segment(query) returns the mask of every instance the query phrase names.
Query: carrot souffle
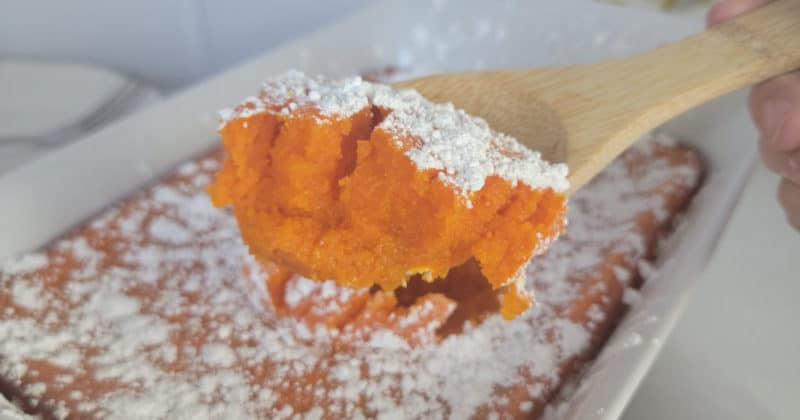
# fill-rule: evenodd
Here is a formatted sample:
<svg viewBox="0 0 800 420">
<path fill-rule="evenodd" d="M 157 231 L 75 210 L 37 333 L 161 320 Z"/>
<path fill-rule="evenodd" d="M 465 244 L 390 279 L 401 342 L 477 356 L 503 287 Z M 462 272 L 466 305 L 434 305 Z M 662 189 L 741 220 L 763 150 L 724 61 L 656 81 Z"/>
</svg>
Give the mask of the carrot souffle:
<svg viewBox="0 0 800 420">
<path fill-rule="evenodd" d="M 259 95 L 224 113 L 221 135 L 225 148 L 179 166 L 175 172 L 40 250 L 0 263 L 0 393 L 29 413 L 49 418 L 184 419 L 251 418 L 290 419 L 391 418 L 531 418 L 546 414 L 560 387 L 595 356 L 628 304 L 635 301 L 647 261 L 655 257 L 657 243 L 690 200 L 701 179 L 702 165 L 695 152 L 662 135 L 653 135 L 621 156 L 566 203 L 566 168 L 546 162 L 514 141 L 450 106 L 429 103 L 412 91 L 398 91 L 356 78 L 328 81 L 292 72 L 266 82 Z M 536 304 L 529 311 L 530 291 L 536 291 Z"/>
<path fill-rule="evenodd" d="M 376 285 L 388 292 L 405 285 L 416 273 L 429 282 L 444 277 L 451 269 L 473 258 L 493 289 L 503 289 L 502 314 L 509 320 L 530 306 L 531 296 L 523 289 L 524 265 L 564 231 L 566 209 L 564 192 L 568 187 L 566 166 L 549 164 L 512 138 L 491 130 L 486 122 L 454 108 L 451 104 L 433 104 L 413 90 L 395 90 L 386 85 L 369 83 L 358 77 L 335 81 L 308 77 L 298 72 L 290 72 L 265 82 L 258 97 L 249 98 L 235 109 L 225 112 L 220 132 L 228 155 L 209 190 L 216 206 L 231 205 L 244 240 L 258 261 L 271 263 L 316 280 L 334 279 L 344 286 L 364 289 Z"/>
</svg>

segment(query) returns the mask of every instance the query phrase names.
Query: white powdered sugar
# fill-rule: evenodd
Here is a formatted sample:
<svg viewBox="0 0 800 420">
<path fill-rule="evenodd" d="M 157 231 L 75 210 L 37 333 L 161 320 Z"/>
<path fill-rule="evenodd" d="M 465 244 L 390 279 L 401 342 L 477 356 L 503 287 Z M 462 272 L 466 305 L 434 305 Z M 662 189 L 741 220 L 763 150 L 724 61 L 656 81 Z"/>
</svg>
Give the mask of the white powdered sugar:
<svg viewBox="0 0 800 420">
<path fill-rule="evenodd" d="M 38 310 L 43 308 L 46 303 L 41 296 L 41 288 L 33 286 L 33 287 L 21 284 L 13 284 L 11 287 L 12 296 L 14 301 L 19 305 L 30 310 Z"/>
<path fill-rule="evenodd" d="M 644 187 L 668 182 L 686 187 L 697 183 L 698 172 L 664 166 L 659 159 L 648 160 L 648 177 L 633 177 L 623 158 L 571 199 L 569 231 L 545 253 L 531 261 L 523 278 L 527 289 L 536 291 L 537 306 L 510 323 L 495 314 L 459 333 L 413 343 L 406 338 L 433 337 L 438 324 L 422 324 L 414 334 L 404 335 L 385 327 L 364 333 L 349 327 L 334 329 L 279 315 L 264 298 L 263 274 L 242 269 L 252 265 L 230 212 L 212 207 L 197 177 L 208 177 L 218 165 L 217 160 L 208 158 L 179 167 L 175 178 L 151 188 L 105 214 L 81 230 L 55 243 L 45 254 L 31 254 L 0 265 L 0 301 L 8 302 L 8 310 L 0 311 L 0 376 L 31 409 L 58 417 L 134 419 L 301 418 L 450 418 L 489 417 L 517 411 L 536 413 L 561 383 L 561 367 L 586 355 L 599 314 L 586 323 L 575 322 L 565 310 L 582 295 L 587 280 L 609 254 L 623 255 L 628 273 L 617 280 L 626 287 L 635 279 L 636 261 L 646 254 L 647 245 L 638 232 L 637 215 L 665 208 L 656 195 L 642 193 Z M 321 302 L 307 314 L 336 313 L 356 293 L 330 282 L 316 283 L 298 277 L 286 286 L 285 305 L 298 312 L 309 302 Z M 435 305 L 427 303 L 406 315 L 390 314 L 396 328 L 414 328 Z M 646 156 L 655 146 L 651 142 L 630 152 Z"/>
<path fill-rule="evenodd" d="M 149 233 L 152 238 L 158 240 L 171 243 L 181 243 L 189 241 L 193 239 L 192 232 L 183 227 L 182 225 L 171 220 L 165 217 L 159 217 L 149 223 Z"/>
<path fill-rule="evenodd" d="M 386 85 L 368 82 L 356 77 L 339 80 L 330 80 L 320 77 L 313 78 L 296 71 L 290 71 L 265 82 L 260 97 L 247 98 L 237 109 L 220 112 L 223 126 L 233 120 L 266 111 L 288 115 L 300 108 L 314 108 L 323 118 L 319 121 L 324 124 L 324 118 L 347 118 L 371 105 L 390 110 L 389 114 L 376 128 L 395 134 L 399 141 L 397 147 L 404 149 L 406 154 L 419 169 L 437 170 L 441 180 L 450 184 L 466 196 L 481 189 L 489 176 L 498 176 L 515 185 L 521 182 L 533 188 L 551 188 L 562 193 L 570 187 L 567 179 L 568 169 L 565 164 L 552 164 L 543 160 L 539 152 L 530 150 L 513 138 L 493 131 L 483 119 L 469 115 L 448 103 L 438 104 L 428 101 L 417 92 L 409 89 L 396 90 Z"/>
<path fill-rule="evenodd" d="M 393 110 L 378 127 L 400 135 L 409 134 L 422 141 L 417 143 L 406 152 L 409 157 L 420 169 L 439 169 L 440 178 L 467 192 L 479 191 L 489 176 L 498 176 L 514 184 L 521 182 L 533 188 L 551 188 L 560 192 L 567 191 L 569 184 L 566 178 L 568 171 L 566 164 L 551 164 L 543 160 L 539 152 L 530 150 L 513 138 L 493 131 L 483 119 L 469 115 L 450 104 L 435 104 L 426 100 L 418 93 L 412 90 L 397 91 L 382 85 L 376 85 L 373 101 L 375 105 Z"/>
<path fill-rule="evenodd" d="M 236 354 L 230 347 L 225 344 L 219 343 L 211 343 L 204 346 L 203 345 L 202 352 L 203 361 L 211 366 L 226 367 L 230 367 L 236 360 Z"/>
<path fill-rule="evenodd" d="M 0 272 L 6 273 L 10 275 L 29 273 L 40 269 L 46 266 L 48 262 L 47 256 L 40 254 L 27 254 L 20 258 L 7 261 L 0 266 Z"/>
<path fill-rule="evenodd" d="M 623 297 L 623 302 L 628 305 L 634 305 L 638 303 L 641 299 L 641 293 L 637 290 L 629 287 L 624 290 Z"/>
<path fill-rule="evenodd" d="M 0 420 L 33 420 L 33 417 L 25 414 L 21 410 L 6 399 L 0 393 Z"/>
</svg>

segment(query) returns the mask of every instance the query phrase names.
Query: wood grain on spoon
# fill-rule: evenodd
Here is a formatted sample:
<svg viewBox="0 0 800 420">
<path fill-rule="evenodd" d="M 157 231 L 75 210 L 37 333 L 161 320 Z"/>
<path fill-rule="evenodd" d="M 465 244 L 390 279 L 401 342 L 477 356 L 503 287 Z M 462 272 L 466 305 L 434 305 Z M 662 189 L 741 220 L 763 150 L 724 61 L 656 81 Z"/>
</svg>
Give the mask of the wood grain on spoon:
<svg viewBox="0 0 800 420">
<path fill-rule="evenodd" d="M 686 110 L 727 93 L 762 81 L 800 67 L 800 0 L 780 0 L 706 31 L 637 55 L 598 63 L 552 68 L 486 71 L 437 75 L 398 83 L 395 87 L 414 88 L 430 100 L 437 102 L 452 102 L 469 113 L 483 117 L 496 130 L 514 136 L 531 149 L 540 151 L 545 158 L 554 162 L 566 162 L 570 170 L 571 193 L 578 189 L 645 133 Z"/>
</svg>

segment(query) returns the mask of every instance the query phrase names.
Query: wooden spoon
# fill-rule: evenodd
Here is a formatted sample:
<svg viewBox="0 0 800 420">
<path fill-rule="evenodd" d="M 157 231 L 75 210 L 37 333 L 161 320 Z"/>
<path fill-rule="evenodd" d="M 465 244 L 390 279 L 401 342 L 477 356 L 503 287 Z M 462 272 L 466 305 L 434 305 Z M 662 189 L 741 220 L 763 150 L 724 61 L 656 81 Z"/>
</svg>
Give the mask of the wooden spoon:
<svg viewBox="0 0 800 420">
<path fill-rule="evenodd" d="M 779 0 L 738 18 L 682 40 L 633 56 L 603 62 L 562 67 L 471 72 L 438 75 L 397 83 L 396 87 L 413 88 L 433 102 L 451 102 L 471 114 L 483 117 L 496 130 L 514 136 L 531 149 L 540 151 L 545 159 L 554 162 L 567 162 L 570 171 L 571 193 L 578 189 L 645 133 L 673 117 L 697 105 L 737 89 L 751 85 L 800 67 L 800 0 Z"/>
</svg>

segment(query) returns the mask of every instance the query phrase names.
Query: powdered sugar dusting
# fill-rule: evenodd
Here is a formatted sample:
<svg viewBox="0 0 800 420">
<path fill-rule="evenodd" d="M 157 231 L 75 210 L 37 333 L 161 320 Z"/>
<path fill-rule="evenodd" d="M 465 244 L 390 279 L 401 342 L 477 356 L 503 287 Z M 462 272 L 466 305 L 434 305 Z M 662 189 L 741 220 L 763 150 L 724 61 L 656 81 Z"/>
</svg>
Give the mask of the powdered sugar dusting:
<svg viewBox="0 0 800 420">
<path fill-rule="evenodd" d="M 648 159 L 648 176 L 635 176 L 624 158 L 570 200 L 570 230 L 546 253 L 532 260 L 521 281 L 537 294 L 537 306 L 510 323 L 495 315 L 461 333 L 412 345 L 392 330 L 380 329 L 365 333 L 350 328 L 332 329 L 277 315 L 273 306 L 253 297 L 265 291 L 243 280 L 243 266 L 250 261 L 231 214 L 211 206 L 197 177 L 208 176 L 217 166 L 215 158 L 180 167 L 174 179 L 151 188 L 105 214 L 75 234 L 57 242 L 44 254 L 32 254 L 2 265 L 0 273 L 0 301 L 8 302 L 10 311 L 0 311 L 0 373 L 35 409 L 67 417 L 212 419 L 217 418 L 371 418 L 487 417 L 510 412 L 541 412 L 542 402 L 560 383 L 559 367 L 584 355 L 596 324 L 575 322 L 563 310 L 580 297 L 586 280 L 609 253 L 624 255 L 631 264 L 647 252 L 635 219 L 641 212 L 662 210 L 666 204 L 643 190 L 652 185 L 693 186 L 699 174 L 680 166 L 671 168 L 658 158 Z M 335 313 L 354 292 L 334 285 L 298 279 L 287 287 L 285 302 L 300 311 L 303 300 L 316 299 Z M 416 323 L 432 306 L 427 304 L 396 323 L 401 329 Z M 651 142 L 629 153 L 650 155 L 656 144 Z M 510 389 L 523 400 L 511 401 Z M 625 286 L 633 275 L 618 279 Z M 433 335 L 433 325 L 421 333 Z M 247 277 L 258 280 L 262 272 Z"/>
<path fill-rule="evenodd" d="M 33 287 L 20 284 L 13 284 L 11 287 L 11 291 L 14 301 L 19 305 L 30 310 L 39 310 L 43 308 L 46 303 L 42 298 L 41 293 L 42 291 L 40 287 Z"/>
<path fill-rule="evenodd" d="M 210 344 L 206 344 L 202 349 L 202 353 L 203 361 L 211 366 L 230 367 L 236 360 L 236 354 L 229 346 L 219 343 L 212 343 Z"/>
<path fill-rule="evenodd" d="M 397 90 L 386 85 L 368 82 L 356 77 L 332 81 L 321 77 L 310 77 L 296 71 L 290 71 L 265 82 L 259 98 L 249 98 L 233 110 L 221 112 L 223 126 L 229 121 L 251 115 L 256 112 L 271 112 L 289 115 L 300 108 L 314 108 L 323 118 L 346 118 L 370 106 L 376 106 L 391 112 L 376 128 L 396 134 L 400 141 L 398 145 L 420 169 L 431 169 L 439 171 L 439 178 L 448 183 L 465 195 L 480 190 L 489 176 L 499 176 L 515 185 L 521 182 L 533 188 L 551 188 L 562 193 L 570 187 L 567 179 L 568 169 L 565 164 L 552 164 L 543 160 L 540 153 L 528 149 L 512 137 L 493 131 L 483 119 L 466 114 L 449 103 L 437 104 L 428 101 L 417 92 L 409 89 Z"/>
<path fill-rule="evenodd" d="M 566 178 L 568 171 L 566 164 L 551 164 L 543 160 L 539 152 L 530 150 L 512 137 L 493 131 L 483 119 L 469 115 L 450 104 L 437 104 L 429 102 L 414 90 L 394 90 L 384 85 L 376 85 L 373 100 L 375 105 L 393 110 L 378 127 L 402 135 L 408 134 L 423 141 L 415 143 L 405 152 L 419 168 L 441 170 L 440 177 L 463 191 L 472 192 L 480 190 L 489 176 L 498 176 L 514 184 L 521 182 L 533 188 L 551 188 L 562 193 L 570 186 Z"/>
<path fill-rule="evenodd" d="M 45 255 L 39 254 L 26 254 L 19 258 L 15 259 L 11 259 L 0 265 L 0 271 L 7 273 L 10 275 L 27 273 L 35 271 L 44 267 L 48 264 L 48 260 Z"/>
<path fill-rule="evenodd" d="M 322 117 L 329 117 L 346 118 L 369 106 L 370 102 L 369 98 L 373 85 L 364 81 L 359 77 L 354 77 L 338 80 L 328 80 L 322 77 L 308 77 L 299 71 L 289 71 L 281 75 L 268 80 L 264 82 L 259 97 L 247 97 L 240 105 L 232 109 L 223 109 L 219 114 L 223 126 L 229 121 L 268 111 L 278 113 L 288 114 L 300 107 L 314 106 Z"/>
<path fill-rule="evenodd" d="M 4 398 L 2 394 L 0 394 L 0 419 L 5 420 L 33 420 L 33 417 L 29 416 L 25 414 L 14 405 Z"/>
</svg>

